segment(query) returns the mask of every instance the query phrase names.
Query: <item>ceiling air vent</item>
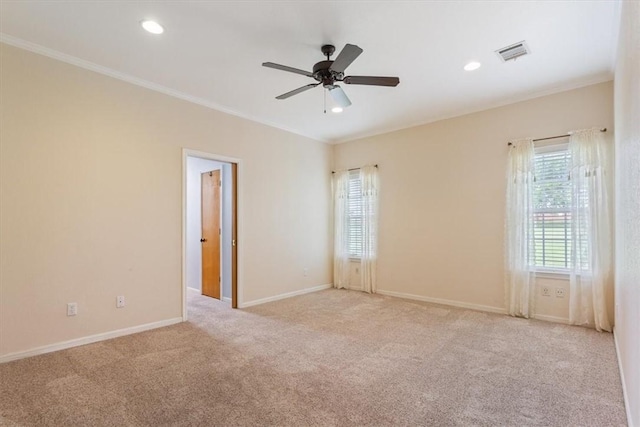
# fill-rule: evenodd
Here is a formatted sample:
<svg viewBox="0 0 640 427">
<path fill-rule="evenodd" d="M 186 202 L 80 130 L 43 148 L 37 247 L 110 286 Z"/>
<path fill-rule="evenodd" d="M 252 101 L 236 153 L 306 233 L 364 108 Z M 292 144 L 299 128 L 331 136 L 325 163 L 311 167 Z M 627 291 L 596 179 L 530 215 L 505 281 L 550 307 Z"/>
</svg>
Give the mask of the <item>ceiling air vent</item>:
<svg viewBox="0 0 640 427">
<path fill-rule="evenodd" d="M 524 41 L 518 43 L 507 46 L 496 51 L 496 52 L 504 62 L 517 59 L 522 56 L 529 54 L 530 50 Z"/>
</svg>

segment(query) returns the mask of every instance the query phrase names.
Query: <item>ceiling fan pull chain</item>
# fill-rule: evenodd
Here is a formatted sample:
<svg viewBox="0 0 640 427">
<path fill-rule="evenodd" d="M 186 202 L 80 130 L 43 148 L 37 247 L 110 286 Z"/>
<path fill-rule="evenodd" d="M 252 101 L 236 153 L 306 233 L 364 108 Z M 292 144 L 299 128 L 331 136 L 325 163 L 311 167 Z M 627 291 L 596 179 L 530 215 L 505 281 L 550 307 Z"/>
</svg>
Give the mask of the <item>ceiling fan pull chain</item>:
<svg viewBox="0 0 640 427">
<path fill-rule="evenodd" d="M 326 114 L 326 93 L 327 91 L 323 88 L 324 105 L 324 114 Z"/>
</svg>

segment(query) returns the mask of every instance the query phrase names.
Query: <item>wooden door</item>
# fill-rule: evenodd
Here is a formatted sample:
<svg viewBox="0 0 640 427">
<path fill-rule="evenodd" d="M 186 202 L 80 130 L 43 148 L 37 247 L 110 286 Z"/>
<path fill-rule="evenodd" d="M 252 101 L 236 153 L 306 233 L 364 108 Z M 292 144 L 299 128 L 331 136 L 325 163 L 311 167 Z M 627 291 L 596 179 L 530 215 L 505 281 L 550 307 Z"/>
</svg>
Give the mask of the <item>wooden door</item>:
<svg viewBox="0 0 640 427">
<path fill-rule="evenodd" d="M 202 249 L 202 294 L 213 298 L 220 299 L 221 275 L 221 268 L 220 263 L 221 249 L 220 238 L 221 230 L 220 226 L 221 189 L 220 170 L 206 172 L 201 175 L 201 197 L 202 215 L 201 219 L 202 225 L 201 243 Z"/>
</svg>

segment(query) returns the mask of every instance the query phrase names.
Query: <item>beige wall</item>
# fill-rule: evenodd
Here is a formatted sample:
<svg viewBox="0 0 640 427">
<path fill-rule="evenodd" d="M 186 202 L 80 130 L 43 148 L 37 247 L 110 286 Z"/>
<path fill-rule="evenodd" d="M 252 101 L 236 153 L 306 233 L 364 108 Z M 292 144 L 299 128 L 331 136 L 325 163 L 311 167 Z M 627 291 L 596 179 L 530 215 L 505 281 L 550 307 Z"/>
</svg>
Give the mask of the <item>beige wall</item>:
<svg viewBox="0 0 640 427">
<path fill-rule="evenodd" d="M 1 44 L 1 154 L 0 333 L 0 356 L 64 341 L 181 316 L 182 147 L 242 159 L 241 210 L 243 301 L 248 302 L 331 282 L 330 178 L 332 147 L 309 139 L 195 105 L 54 60 Z M 66 317 L 66 302 L 78 302 L 78 316 Z M 125 309 L 115 309 L 116 295 L 125 295 L 127 304 Z"/>
<path fill-rule="evenodd" d="M 630 426 L 640 426 L 640 2 L 623 2 L 622 7 L 622 15 L 615 80 L 616 179 L 616 312 L 615 333 L 627 397 L 627 410 Z"/>
<path fill-rule="evenodd" d="M 381 185 L 378 275 L 378 286 L 380 290 L 502 310 L 504 306 L 503 287 L 503 235 L 507 141 L 514 138 L 551 136 L 565 133 L 569 130 L 595 126 L 613 127 L 613 84 L 608 82 L 468 115 L 338 145 L 334 151 L 334 166 L 338 169 L 356 167 L 367 164 L 378 164 Z M 538 284 L 567 290 L 564 298 L 538 296 L 538 314 L 564 319 L 568 318 L 568 280 L 541 279 Z"/>
</svg>

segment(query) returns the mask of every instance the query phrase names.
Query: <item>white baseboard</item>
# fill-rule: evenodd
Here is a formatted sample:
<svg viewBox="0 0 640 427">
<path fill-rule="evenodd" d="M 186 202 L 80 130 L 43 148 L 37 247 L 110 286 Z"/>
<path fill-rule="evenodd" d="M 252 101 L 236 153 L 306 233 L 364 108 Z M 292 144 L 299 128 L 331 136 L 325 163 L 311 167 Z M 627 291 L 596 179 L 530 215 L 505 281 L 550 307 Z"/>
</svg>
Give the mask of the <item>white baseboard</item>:
<svg viewBox="0 0 640 427">
<path fill-rule="evenodd" d="M 20 359 L 34 356 L 57 351 L 88 344 L 128 335 L 171 325 L 182 322 L 182 317 L 174 318 L 145 324 L 117 330 L 89 336 L 61 342 L 36 348 L 30 350 L 6 354 L 0 357 L 0 363 L 4 363 Z"/>
<path fill-rule="evenodd" d="M 451 300 L 423 296 L 392 291 L 381 290 L 377 290 L 378 294 L 400 298 L 421 301 L 456 307 L 501 314 L 507 314 L 506 309 L 502 308 L 482 305 Z"/>
<path fill-rule="evenodd" d="M 569 320 L 570 319 L 561 317 L 546 315 L 535 314 L 533 317 L 534 319 L 551 322 L 565 324 L 570 324 Z"/>
<path fill-rule="evenodd" d="M 221 300 L 225 302 L 229 302 L 229 303 L 231 302 L 231 298 L 227 297 L 221 297 Z"/>
<path fill-rule="evenodd" d="M 327 284 L 325 285 L 321 285 L 310 288 L 300 290 L 265 298 L 242 303 L 243 304 L 239 304 L 239 308 L 245 308 L 266 303 L 284 299 L 296 296 L 328 289 L 334 286 L 331 284 Z"/>
<path fill-rule="evenodd" d="M 617 358 L 621 380 L 624 401 L 626 412 L 628 427 L 634 427 L 634 426 L 631 414 L 631 410 L 625 379 L 622 362 L 621 361 L 620 353 L 615 326 L 613 329 L 614 341 Z"/>
<path fill-rule="evenodd" d="M 383 295 L 406 299 L 421 301 L 456 307 L 469 309 L 500 314 L 507 314 L 507 309 L 496 307 L 464 302 L 416 295 L 392 291 L 378 290 L 377 293 Z M 569 319 L 565 318 L 547 315 L 534 315 L 533 318 L 544 321 L 565 324 L 569 324 Z"/>
<path fill-rule="evenodd" d="M 200 294 L 201 290 L 199 289 L 187 286 L 187 290 L 193 291 L 195 292 L 199 292 Z"/>
</svg>

